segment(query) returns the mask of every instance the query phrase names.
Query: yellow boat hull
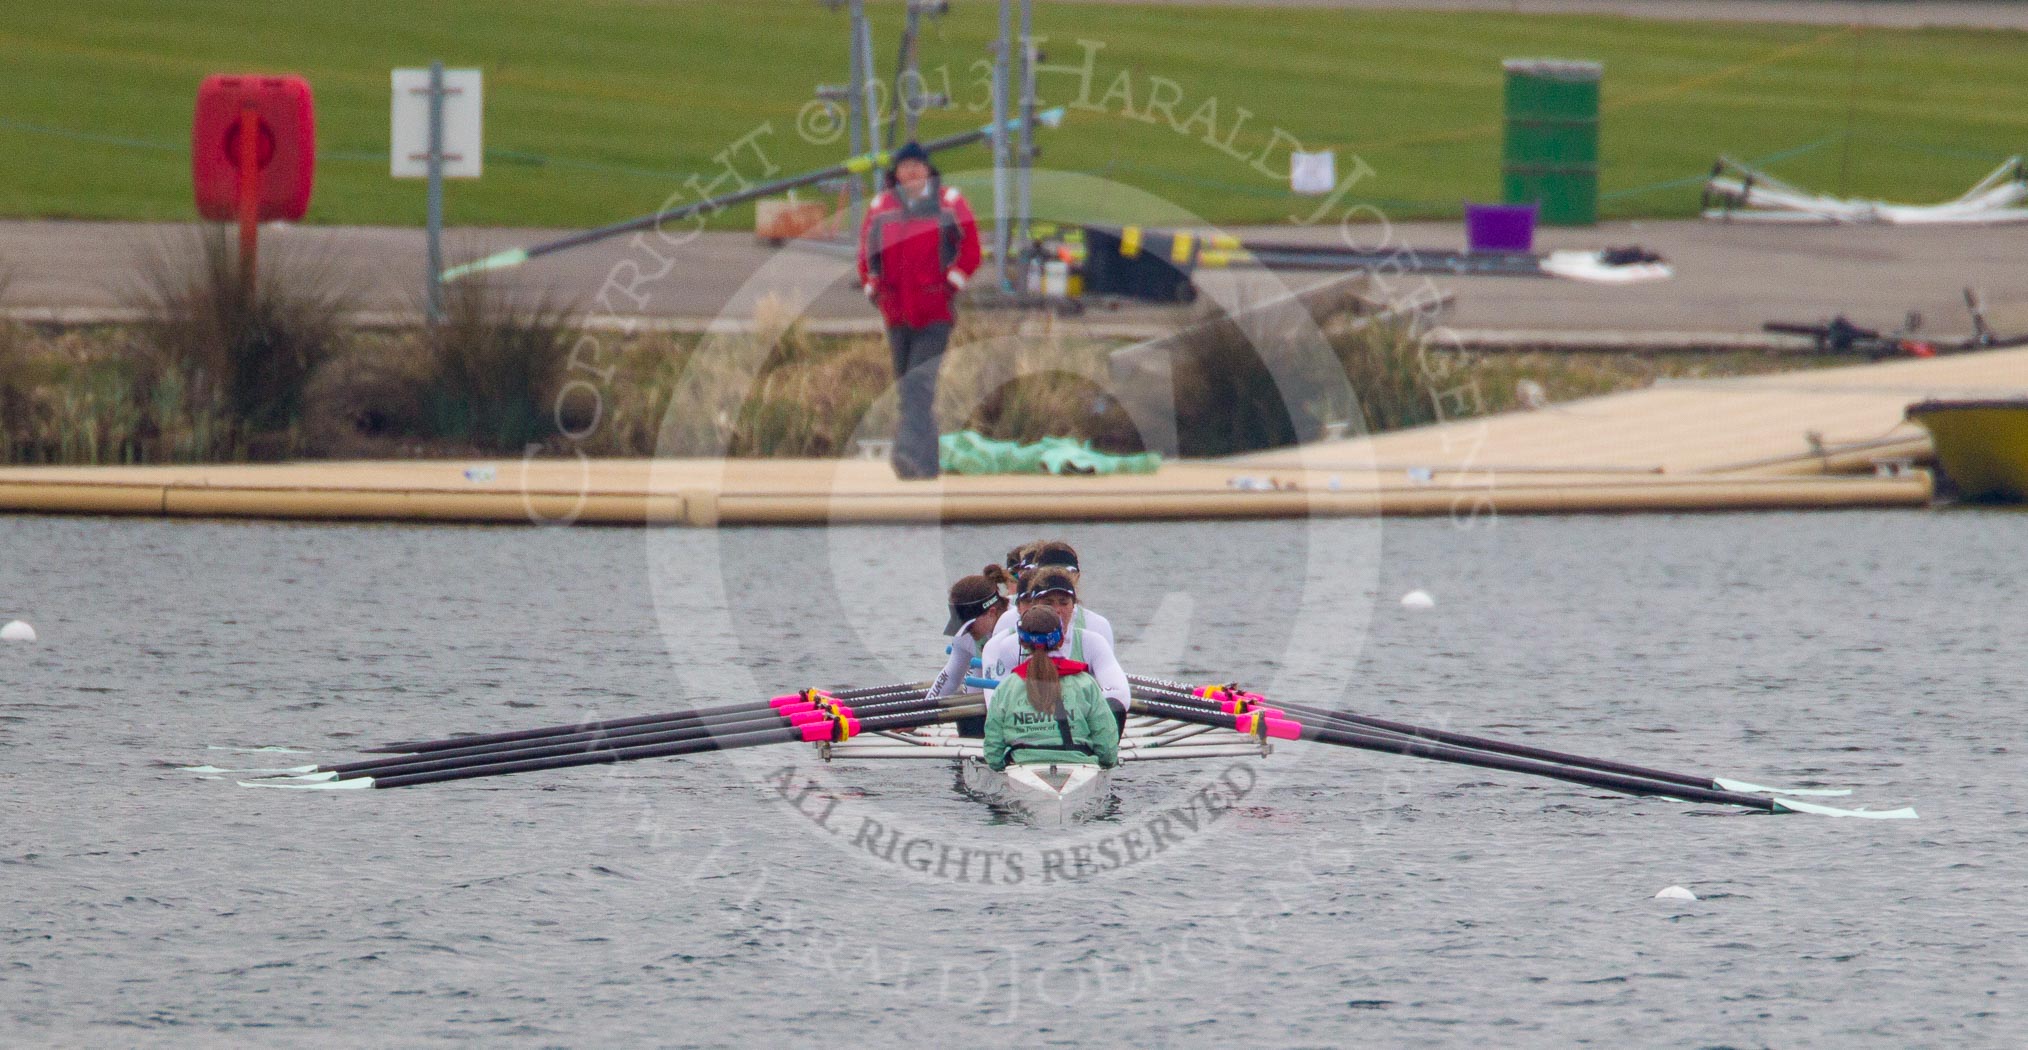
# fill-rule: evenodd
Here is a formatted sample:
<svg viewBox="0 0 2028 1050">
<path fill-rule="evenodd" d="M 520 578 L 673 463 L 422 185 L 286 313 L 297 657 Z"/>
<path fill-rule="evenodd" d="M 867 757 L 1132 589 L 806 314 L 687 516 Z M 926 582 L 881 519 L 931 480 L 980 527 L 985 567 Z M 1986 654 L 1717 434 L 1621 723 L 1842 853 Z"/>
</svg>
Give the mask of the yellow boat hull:
<svg viewBox="0 0 2028 1050">
<path fill-rule="evenodd" d="M 1964 500 L 2019 502 L 2028 499 L 2028 399 L 1999 400 L 1925 401 L 1910 406 L 1907 415 L 1930 431 L 1939 467 Z"/>
</svg>

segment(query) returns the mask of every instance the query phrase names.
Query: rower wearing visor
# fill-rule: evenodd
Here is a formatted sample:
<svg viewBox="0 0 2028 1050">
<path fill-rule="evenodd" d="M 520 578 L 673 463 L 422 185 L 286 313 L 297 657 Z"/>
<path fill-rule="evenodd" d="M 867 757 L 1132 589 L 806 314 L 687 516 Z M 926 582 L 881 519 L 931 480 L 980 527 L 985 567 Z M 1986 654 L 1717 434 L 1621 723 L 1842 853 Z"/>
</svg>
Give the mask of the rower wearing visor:
<svg viewBox="0 0 2028 1050">
<path fill-rule="evenodd" d="M 1016 575 L 1039 569 L 1055 569 L 1067 573 L 1072 583 L 1072 601 L 1076 601 L 1075 588 L 1081 574 L 1077 552 L 1066 541 L 1054 540 L 1028 544 L 1010 553 L 1010 560 L 1017 553 L 1021 554 L 1025 566 Z M 1068 623 L 1071 630 L 1089 630 L 1101 635 L 1109 647 L 1116 644 L 1112 625 L 1105 617 L 1079 603 L 1069 615 Z M 1017 617 L 1003 617 L 994 632 L 996 636 L 1013 634 Z"/>
<path fill-rule="evenodd" d="M 1034 549 L 1040 545 L 1040 541 L 1031 541 L 1010 549 L 1006 556 L 1005 567 L 1010 574 L 1017 576 L 1031 568 Z"/>
<path fill-rule="evenodd" d="M 1063 637 L 1049 654 L 1087 665 L 1115 712 L 1117 720 L 1123 722 L 1130 697 L 1130 685 L 1108 638 L 1093 628 L 1063 630 Z M 1063 624 L 1072 622 L 1078 609 L 1075 603 L 1075 580 L 1061 568 L 1041 568 L 1023 576 L 1016 606 L 1022 615 L 1034 608 L 1049 608 Z M 981 677 L 1002 680 L 1022 661 L 1018 632 L 996 633 L 986 642 L 981 657 Z M 1001 616 L 1001 621 L 1017 620 L 1019 616 Z"/>
<path fill-rule="evenodd" d="M 932 697 L 951 695 L 965 691 L 965 681 L 999 621 L 1015 619 L 1005 615 L 1010 601 L 1001 588 L 1012 589 L 1016 583 L 1007 570 L 997 565 L 987 565 L 981 573 L 964 577 L 952 585 L 949 594 L 950 617 L 945 629 L 949 639 L 947 663 L 931 684 L 928 695 Z"/>
</svg>

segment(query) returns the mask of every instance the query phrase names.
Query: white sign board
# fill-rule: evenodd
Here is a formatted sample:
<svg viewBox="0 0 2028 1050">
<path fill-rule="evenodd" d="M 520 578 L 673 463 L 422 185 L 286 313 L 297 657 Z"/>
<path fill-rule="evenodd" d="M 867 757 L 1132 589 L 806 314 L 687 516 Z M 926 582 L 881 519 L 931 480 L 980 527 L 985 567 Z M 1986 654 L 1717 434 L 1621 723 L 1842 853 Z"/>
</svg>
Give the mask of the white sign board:
<svg viewBox="0 0 2028 1050">
<path fill-rule="evenodd" d="M 1336 185 L 1334 151 L 1327 150 L 1318 152 L 1292 151 L 1290 174 L 1292 191 L 1298 194 L 1321 195 L 1330 193 Z"/>
<path fill-rule="evenodd" d="M 482 148 L 481 125 L 482 104 L 481 71 L 477 69 L 446 69 L 443 73 L 443 176 L 450 178 L 477 178 L 481 175 Z M 430 70 L 425 67 L 392 70 L 391 153 L 391 175 L 396 178 L 422 178 L 428 175 L 429 111 Z"/>
</svg>

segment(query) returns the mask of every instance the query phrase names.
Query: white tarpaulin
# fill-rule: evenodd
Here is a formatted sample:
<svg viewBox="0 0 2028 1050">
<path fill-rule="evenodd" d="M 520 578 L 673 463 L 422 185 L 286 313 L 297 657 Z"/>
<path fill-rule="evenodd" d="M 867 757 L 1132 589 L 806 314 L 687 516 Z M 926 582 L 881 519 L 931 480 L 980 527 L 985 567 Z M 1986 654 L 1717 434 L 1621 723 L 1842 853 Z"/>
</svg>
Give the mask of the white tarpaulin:
<svg viewBox="0 0 2028 1050">
<path fill-rule="evenodd" d="M 2012 157 L 1954 201 L 1931 205 L 1909 205 L 1870 200 L 1831 197 L 1806 191 L 1726 158 L 1721 158 L 1706 185 L 1707 205 L 1715 198 L 1719 206 L 1704 209 L 1706 219 L 1775 222 L 1866 223 L 1908 225 L 1933 224 L 1996 224 L 2028 221 L 2028 207 L 2019 206 L 2028 199 L 2028 174 L 2024 174 L 2022 158 Z"/>
</svg>

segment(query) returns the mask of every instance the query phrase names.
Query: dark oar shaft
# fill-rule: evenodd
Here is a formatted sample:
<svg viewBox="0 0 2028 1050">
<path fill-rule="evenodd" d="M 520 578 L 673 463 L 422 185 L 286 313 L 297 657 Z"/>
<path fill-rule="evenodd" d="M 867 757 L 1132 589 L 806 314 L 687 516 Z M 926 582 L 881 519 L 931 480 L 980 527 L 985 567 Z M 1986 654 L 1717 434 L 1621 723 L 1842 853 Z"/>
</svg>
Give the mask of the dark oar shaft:
<svg viewBox="0 0 2028 1050">
<path fill-rule="evenodd" d="M 923 693 L 931 683 L 925 682 L 914 683 L 899 683 L 868 687 L 827 689 L 821 691 L 833 700 L 850 701 L 896 696 L 911 693 Z"/>
<path fill-rule="evenodd" d="M 543 758 L 462 767 L 449 770 L 372 778 L 374 788 L 389 788 L 581 766 L 666 757 L 784 743 L 825 739 L 798 728 L 782 728 L 654 745 L 609 749 Z M 909 728 L 981 715 L 986 711 L 979 694 L 963 694 L 966 702 L 950 707 L 870 718 L 858 723 L 860 733 Z"/>
<path fill-rule="evenodd" d="M 1657 796 L 1733 805 L 1772 812 L 1777 808 L 1773 800 L 1765 797 L 1573 767 L 1431 743 L 1407 736 L 1363 732 L 1355 729 L 1294 723 L 1296 739 L 1531 775 L 1638 796 Z M 1178 702 L 1137 698 L 1132 702 L 1136 712 L 1178 720 L 1234 728 L 1236 719 L 1217 710 Z"/>
<path fill-rule="evenodd" d="M 1613 760 L 1576 755 L 1543 748 L 1417 726 L 1306 705 L 1277 705 L 1297 717 L 1321 718 L 1462 748 L 1626 775 L 1640 778 L 1709 789 L 1714 787 L 1715 781 L 1709 777 L 1669 772 Z"/>
<path fill-rule="evenodd" d="M 731 716 L 752 715 L 769 710 L 772 701 L 760 702 L 747 701 L 706 708 L 602 720 L 598 719 L 520 730 L 385 744 L 365 750 L 369 753 L 396 753 L 413 754 L 466 748 L 474 746 L 535 740 L 544 737 L 606 731 L 654 724 L 695 722 Z M 841 701 L 895 697 L 922 692 L 927 683 L 870 687 L 861 689 L 826 691 L 826 695 Z"/>
<path fill-rule="evenodd" d="M 1135 229 L 1144 253 L 1159 257 L 1183 258 L 1194 256 L 1199 267 L 1258 266 L 1271 268 L 1332 270 L 1387 267 L 1395 272 L 1547 277 L 1539 257 L 1526 252 L 1476 252 L 1441 249 L 1417 249 L 1260 241 L 1187 230 Z M 1123 237 L 1128 228 L 1086 224 L 1085 228 Z M 1174 255 L 1179 240 L 1184 247 L 1181 257 Z"/>
<path fill-rule="evenodd" d="M 1613 760 L 1579 755 L 1473 735 L 1391 721 L 1346 711 L 1327 709 L 1310 705 L 1269 700 L 1269 704 L 1300 718 L 1327 719 L 1458 747 L 1604 771 L 1710 789 L 1716 789 L 1716 781 L 1708 776 L 1665 771 Z M 1129 676 L 1132 684 L 1160 689 L 1188 691 L 1189 687 L 1157 679 Z"/>
<path fill-rule="evenodd" d="M 851 158 L 842 163 L 797 175 L 748 186 L 744 189 L 632 219 L 568 235 L 522 249 L 515 249 L 443 271 L 443 280 L 454 280 L 472 273 L 518 265 L 530 259 L 623 234 L 709 214 L 751 200 L 772 196 L 830 179 L 869 172 L 890 162 L 890 155 L 883 151 Z M 1025 118 L 1020 117 L 924 142 L 922 148 L 931 153 L 963 146 L 989 138 L 1003 131 L 1019 130 Z M 1037 122 L 1053 126 L 1063 117 L 1062 108 L 1036 115 Z"/>
<path fill-rule="evenodd" d="M 1300 736 L 1306 740 L 1537 776 L 1634 795 L 1656 796 L 1733 805 L 1771 812 L 1777 809 L 1774 800 L 1766 797 L 1666 782 L 1424 742 L 1415 738 L 1383 736 L 1333 728 L 1305 727 Z"/>
<path fill-rule="evenodd" d="M 447 759 L 499 753 L 527 748 L 574 744 L 589 751 L 600 742 L 679 729 L 713 730 L 720 728 L 738 731 L 781 724 L 799 711 L 811 710 L 811 705 L 799 703 L 780 708 L 767 705 L 750 705 L 732 713 L 703 717 L 681 716 L 567 733 L 540 732 L 536 735 L 505 734 L 513 739 L 405 753 L 395 756 L 320 767 L 321 772 L 348 773 L 415 761 L 420 758 Z M 855 710 L 870 709 L 877 712 L 921 700 L 926 690 L 913 690 L 890 697 L 873 697 L 871 703 L 854 701 L 850 706 Z"/>
<path fill-rule="evenodd" d="M 611 719 L 588 719 L 581 722 L 483 734 L 473 734 L 428 740 L 389 743 L 366 750 L 370 753 L 399 753 L 416 754 L 466 748 L 472 746 L 516 742 L 589 731 L 611 730 L 656 723 L 693 721 L 716 716 L 735 715 L 750 712 L 760 705 L 749 701 L 699 709 Z"/>
<path fill-rule="evenodd" d="M 777 195 L 830 179 L 870 170 L 888 160 L 886 152 L 878 152 L 832 166 L 751 186 L 746 189 L 555 239 L 526 249 L 526 255 L 531 258 L 597 241 L 620 234 L 650 228 L 716 211 L 755 199 Z M 966 145 L 992 137 L 995 127 L 987 126 L 925 142 L 922 148 L 931 153 Z M 1008 128 L 1018 127 L 1019 120 L 1007 123 Z"/>
<path fill-rule="evenodd" d="M 338 774 L 337 779 L 404 774 L 559 755 L 671 742 L 717 735 L 733 735 L 818 721 L 822 716 L 814 712 L 798 716 L 771 713 L 738 720 L 726 719 L 703 724 L 665 724 L 636 727 L 607 734 L 595 733 L 489 745 L 481 747 L 347 763 L 320 770 Z M 941 700 L 920 698 L 849 707 L 850 717 L 862 718 L 924 710 L 937 706 Z"/>
</svg>

